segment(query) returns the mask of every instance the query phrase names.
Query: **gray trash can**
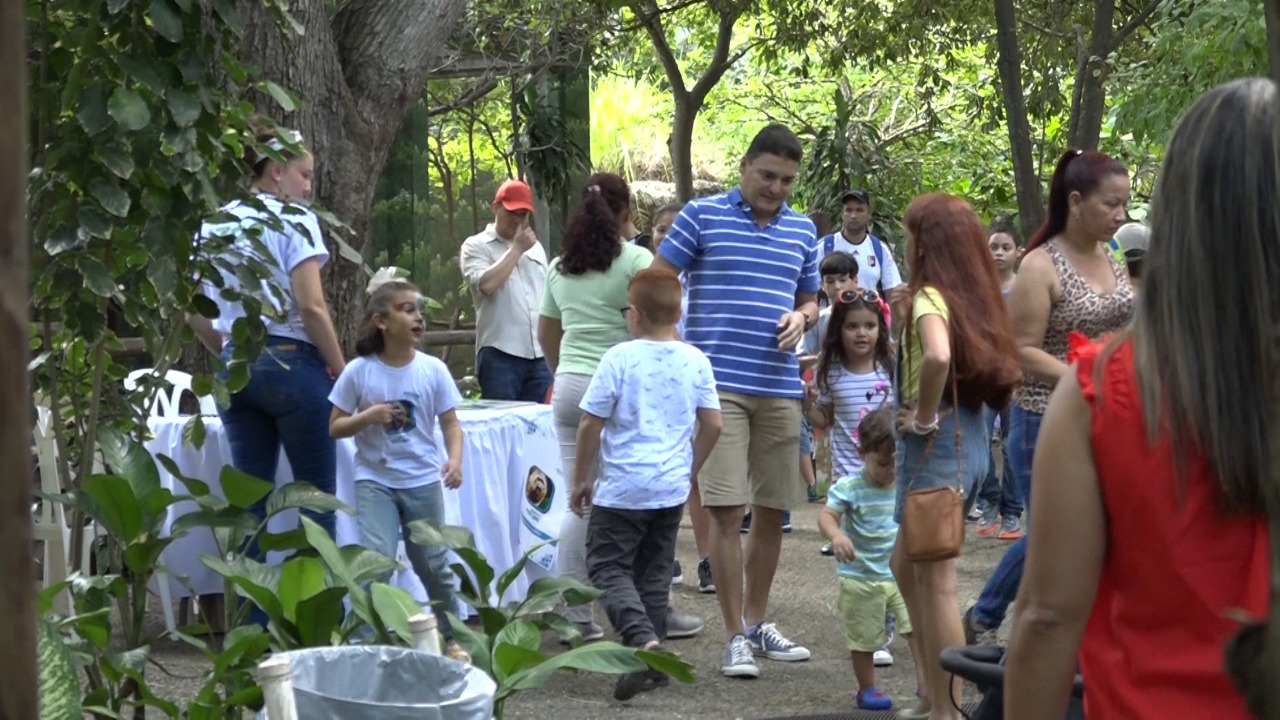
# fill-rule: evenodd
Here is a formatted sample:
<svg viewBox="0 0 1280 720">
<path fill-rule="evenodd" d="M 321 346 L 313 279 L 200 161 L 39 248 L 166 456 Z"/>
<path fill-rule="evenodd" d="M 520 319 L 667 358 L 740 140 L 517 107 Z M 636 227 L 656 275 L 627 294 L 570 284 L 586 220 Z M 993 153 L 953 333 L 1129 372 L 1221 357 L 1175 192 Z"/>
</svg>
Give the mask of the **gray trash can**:
<svg viewBox="0 0 1280 720">
<path fill-rule="evenodd" d="M 299 650 L 276 655 L 289 660 L 298 718 L 309 720 L 491 720 L 496 686 L 492 679 L 481 671 L 462 663 L 410 649 L 390 646 L 346 646 Z"/>
</svg>

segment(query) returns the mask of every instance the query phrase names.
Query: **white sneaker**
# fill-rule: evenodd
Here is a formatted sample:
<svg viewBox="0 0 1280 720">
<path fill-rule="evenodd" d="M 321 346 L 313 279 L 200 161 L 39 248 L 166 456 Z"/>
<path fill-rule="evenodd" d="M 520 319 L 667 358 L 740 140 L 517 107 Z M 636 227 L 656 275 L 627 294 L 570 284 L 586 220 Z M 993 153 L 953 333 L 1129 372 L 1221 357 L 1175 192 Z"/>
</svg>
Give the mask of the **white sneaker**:
<svg viewBox="0 0 1280 720">
<path fill-rule="evenodd" d="M 749 678 L 759 678 L 759 669 L 755 661 L 751 646 L 743 635 L 735 635 L 726 645 L 722 667 L 722 672 L 726 677 Z"/>
<path fill-rule="evenodd" d="M 879 649 L 881 650 L 876 650 L 873 656 L 873 662 L 875 667 L 886 667 L 894 665 L 894 659 L 891 653 L 885 649 Z"/>
</svg>

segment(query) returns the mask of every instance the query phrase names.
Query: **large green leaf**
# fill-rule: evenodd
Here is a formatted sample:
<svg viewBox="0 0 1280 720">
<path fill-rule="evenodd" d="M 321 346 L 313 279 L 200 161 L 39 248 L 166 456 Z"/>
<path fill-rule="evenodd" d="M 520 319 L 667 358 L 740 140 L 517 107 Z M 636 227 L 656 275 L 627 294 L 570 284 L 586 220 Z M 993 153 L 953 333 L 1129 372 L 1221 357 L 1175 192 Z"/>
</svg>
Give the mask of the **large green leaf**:
<svg viewBox="0 0 1280 720">
<path fill-rule="evenodd" d="M 99 147 L 97 151 L 99 159 L 112 173 L 123 180 L 127 180 L 131 177 L 135 167 L 132 155 L 125 149 L 116 145 L 105 145 Z"/>
<path fill-rule="evenodd" d="M 112 215 L 119 217 L 127 217 L 131 204 L 131 200 L 128 194 L 115 184 L 104 178 L 99 178 L 92 181 L 89 186 L 89 192 L 100 204 L 102 208 Z"/>
<path fill-rule="evenodd" d="M 251 600 L 274 622 L 287 621 L 276 594 L 280 575 L 279 569 L 244 557 L 236 557 L 230 562 L 207 555 L 200 555 L 201 562 L 222 577 L 230 581 L 240 592 Z"/>
<path fill-rule="evenodd" d="M 77 267 L 84 277 L 85 285 L 89 290 L 100 297 L 110 297 L 116 292 L 116 281 L 114 276 L 108 268 L 98 259 L 90 255 L 81 255 L 76 262 Z"/>
<path fill-rule="evenodd" d="M 143 529 L 143 513 L 129 481 L 116 475 L 93 475 L 83 481 L 81 491 L 68 493 L 68 497 L 77 498 L 81 493 L 92 499 L 90 516 L 102 525 L 107 532 L 122 543 L 127 544 L 134 542 L 140 537 Z"/>
<path fill-rule="evenodd" d="M 317 594 L 327 587 L 325 568 L 320 561 L 312 557 L 294 557 L 285 561 L 280 567 L 277 596 L 285 617 L 292 622 L 297 622 L 296 608 L 300 602 Z"/>
<path fill-rule="evenodd" d="M 336 574 L 349 582 L 362 585 L 371 581 L 383 579 L 400 568 L 399 564 L 393 559 L 371 550 L 357 545 L 347 545 L 338 550 L 342 570 Z M 339 568 L 333 568 L 336 572 Z"/>
<path fill-rule="evenodd" d="M 374 610 L 385 627 L 396 634 L 406 643 L 412 644 L 413 639 L 408 622 L 409 618 L 423 612 L 422 608 L 406 590 L 375 581 L 370 587 L 370 594 Z"/>
<path fill-rule="evenodd" d="M 290 508 L 296 508 L 313 512 L 343 512 L 354 515 L 355 510 L 332 494 L 326 493 L 308 483 L 298 481 L 281 486 L 272 491 L 267 500 L 266 515 L 270 517 Z"/>
<path fill-rule="evenodd" d="M 456 640 L 472 657 L 472 665 L 492 677 L 492 650 L 491 639 L 487 636 L 479 634 L 450 611 L 447 616 L 454 631 Z"/>
<path fill-rule="evenodd" d="M 197 497 L 201 497 L 208 496 L 211 491 L 207 483 L 195 478 L 190 477 L 184 474 L 181 469 L 172 458 L 164 454 L 159 454 L 154 456 L 174 478 L 182 482 L 192 496 Z"/>
<path fill-rule="evenodd" d="M 348 591 L 342 587 L 329 587 L 298 603 L 295 610 L 296 619 L 295 624 L 303 647 L 318 647 L 331 644 L 336 630 L 340 627 L 345 613 L 344 602 Z"/>
<path fill-rule="evenodd" d="M 605 674 L 620 674 L 645 670 L 648 666 L 637 657 L 635 650 L 610 641 L 603 641 L 580 646 L 550 657 L 536 666 L 514 673 L 499 687 L 496 699 L 500 700 L 515 692 L 540 688 L 557 670 L 572 669 Z"/>
<path fill-rule="evenodd" d="M 531 650 L 536 650 L 540 647 L 541 633 L 534 623 L 522 619 L 514 619 L 501 629 L 494 638 L 495 647 L 500 647 L 503 643 L 517 646 Z"/>
<path fill-rule="evenodd" d="M 274 484 L 265 480 L 254 477 L 230 465 L 225 465 L 222 469 L 220 475 L 220 482 L 224 498 L 235 507 L 247 510 L 268 495 L 274 488 Z"/>
<path fill-rule="evenodd" d="M 242 538 L 253 532 L 260 526 L 261 522 L 258 518 L 247 511 L 231 507 L 219 509 L 207 509 L 203 507 L 197 510 L 181 514 L 173 522 L 170 529 L 171 535 L 180 536 L 186 534 L 190 529 L 198 527 L 230 529 Z"/>
<path fill-rule="evenodd" d="M 503 598 L 507 590 L 514 581 L 520 576 L 527 564 L 531 555 L 541 549 L 546 543 L 540 543 L 522 554 L 515 564 L 502 573 L 498 578 L 495 588 L 495 592 L 497 596 L 497 605 L 503 605 Z"/>
<path fill-rule="evenodd" d="M 473 533 L 465 527 L 453 526 L 438 526 L 428 520 L 416 520 L 407 524 L 411 539 L 416 543 L 428 546 L 442 546 L 452 549 L 465 564 L 474 578 L 474 599 L 485 605 L 489 604 L 492 585 L 495 573 L 488 561 L 476 548 Z M 468 579 L 463 577 L 464 588 Z"/>
<path fill-rule="evenodd" d="M 574 578 L 566 576 L 539 578 L 532 583 L 515 613 L 515 617 L 527 617 L 549 611 L 562 603 L 572 606 L 587 604 L 598 598 L 602 593 Z"/>
<path fill-rule="evenodd" d="M 264 532 L 258 536 L 258 548 L 263 552 L 293 551 L 311 548 L 307 540 L 305 533 L 300 527 L 280 533 Z"/>
<path fill-rule="evenodd" d="M 43 618 L 37 618 L 37 665 L 39 672 L 39 696 L 40 720 L 79 720 L 82 716 L 80 687 L 76 670 L 69 652 L 55 626 Z"/>
<path fill-rule="evenodd" d="M 532 667 L 539 665 L 548 658 L 536 650 L 505 643 L 500 643 L 495 646 L 493 662 L 493 671 L 494 679 L 500 684 L 507 680 L 510 676 Z"/>
<path fill-rule="evenodd" d="M 117 428 L 111 427 L 103 427 L 98 434 L 98 442 L 107 467 L 117 475 L 126 479 L 132 487 L 134 498 L 141 503 L 161 487 L 158 470 L 153 457 L 140 443 Z"/>
<path fill-rule="evenodd" d="M 150 112 L 146 104 L 138 94 L 125 87 L 117 87 L 112 94 L 108 104 L 108 114 L 124 129 L 128 131 L 139 131 L 150 123 Z"/>
<path fill-rule="evenodd" d="M 167 0 L 153 0 L 151 4 L 151 16 L 152 26 L 155 31 L 167 40 L 174 43 L 180 42 L 183 37 L 183 29 L 182 20 L 176 9 L 171 6 Z"/>
<path fill-rule="evenodd" d="M 651 668 L 660 671 L 682 683 L 693 683 L 696 679 L 693 665 L 684 660 L 680 656 L 670 652 L 649 650 L 636 650 L 636 656 Z"/>
</svg>

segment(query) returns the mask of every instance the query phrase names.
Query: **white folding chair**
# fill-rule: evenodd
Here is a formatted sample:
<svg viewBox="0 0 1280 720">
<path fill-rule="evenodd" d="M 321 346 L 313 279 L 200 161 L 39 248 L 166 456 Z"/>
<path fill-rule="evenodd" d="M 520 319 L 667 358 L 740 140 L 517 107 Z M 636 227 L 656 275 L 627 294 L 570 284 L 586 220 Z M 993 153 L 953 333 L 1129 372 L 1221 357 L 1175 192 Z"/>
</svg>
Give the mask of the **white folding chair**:
<svg viewBox="0 0 1280 720">
<path fill-rule="evenodd" d="M 43 586 L 47 587 L 65 579 L 71 573 L 70 562 L 71 527 L 64 504 L 54 500 L 42 499 L 35 520 L 35 539 L 44 541 L 43 566 Z M 62 494 L 57 471 L 58 451 L 52 424 L 52 413 L 46 406 L 36 406 L 36 426 L 33 433 L 37 453 L 41 490 L 47 496 L 54 497 Z M 177 640 L 176 629 L 167 573 L 156 571 L 157 585 L 167 632 L 173 640 Z M 105 536 L 105 530 L 95 522 L 85 527 L 82 538 L 80 574 L 87 576 L 91 574 L 92 549 L 98 538 Z M 61 612 L 69 609 L 65 595 L 60 595 L 54 606 Z M 103 472 L 101 468 L 95 459 L 95 472 Z"/>
<path fill-rule="evenodd" d="M 192 375 L 181 371 L 171 370 L 165 372 L 163 382 L 170 387 L 168 391 L 159 387 L 147 406 L 148 413 L 155 417 L 173 418 L 180 416 L 180 400 L 185 391 L 196 395 L 192 389 Z M 131 372 L 125 379 L 123 384 L 126 391 L 133 392 L 143 384 L 143 378 L 157 375 L 155 369 L 141 369 Z M 199 402 L 200 414 L 208 416 L 217 414 L 216 402 L 212 396 L 196 396 Z"/>
</svg>

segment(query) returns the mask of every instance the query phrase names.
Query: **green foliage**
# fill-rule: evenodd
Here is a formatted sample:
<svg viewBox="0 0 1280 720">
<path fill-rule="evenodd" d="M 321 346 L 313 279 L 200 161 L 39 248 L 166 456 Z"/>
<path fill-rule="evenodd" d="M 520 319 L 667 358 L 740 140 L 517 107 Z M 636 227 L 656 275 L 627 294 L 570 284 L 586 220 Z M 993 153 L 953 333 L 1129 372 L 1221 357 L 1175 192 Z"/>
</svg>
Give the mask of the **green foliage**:
<svg viewBox="0 0 1280 720">
<path fill-rule="evenodd" d="M 1141 101 L 1118 103 L 1113 113 L 1116 127 L 1132 135 L 1136 144 L 1159 147 L 1167 142 L 1183 112 L 1201 95 L 1217 85 L 1239 77 L 1266 76 L 1268 72 L 1265 24 L 1259 3 L 1254 0 L 1182 0 L 1178 2 L 1164 2 L 1153 23 L 1151 33 L 1142 39 L 1140 48 L 1127 57 L 1119 59 L 1119 67 L 1110 81 L 1127 96 Z"/>
<path fill-rule="evenodd" d="M 555 611 L 558 607 L 591 604 L 602 593 L 570 577 L 541 578 L 532 582 L 523 601 L 504 602 L 507 591 L 524 570 L 531 554 L 539 548 L 532 548 L 500 576 L 476 548 L 471 530 L 450 525 L 441 527 L 420 519 L 409 524 L 410 536 L 414 542 L 451 548 L 463 562 L 452 566 L 461 581 L 460 597 L 478 613 L 482 630 L 474 630 L 455 618 L 451 618 L 458 642 L 469 652 L 475 666 L 490 675 L 496 683 L 495 716 L 501 719 L 506 701 L 517 692 L 541 688 L 557 670 L 568 669 L 607 674 L 621 674 L 652 668 L 688 684 L 694 681 L 693 667 L 672 653 L 635 650 L 607 640 L 583 646 L 577 627 Z M 572 649 L 547 657 L 540 652 L 542 632 L 553 631 L 570 640 Z"/>
</svg>

